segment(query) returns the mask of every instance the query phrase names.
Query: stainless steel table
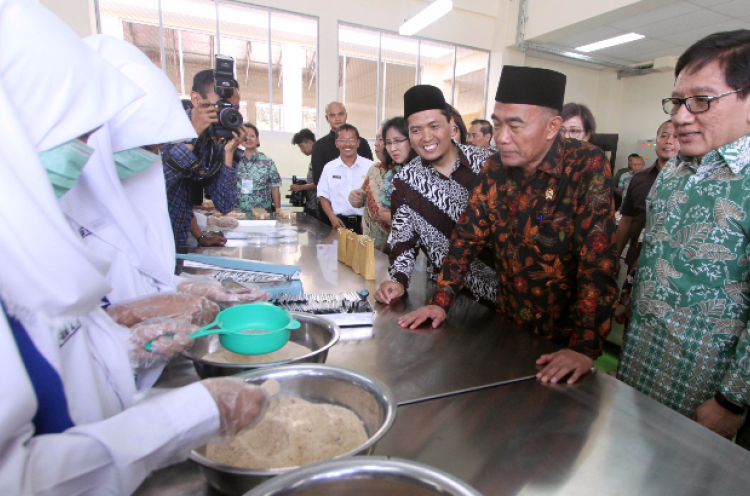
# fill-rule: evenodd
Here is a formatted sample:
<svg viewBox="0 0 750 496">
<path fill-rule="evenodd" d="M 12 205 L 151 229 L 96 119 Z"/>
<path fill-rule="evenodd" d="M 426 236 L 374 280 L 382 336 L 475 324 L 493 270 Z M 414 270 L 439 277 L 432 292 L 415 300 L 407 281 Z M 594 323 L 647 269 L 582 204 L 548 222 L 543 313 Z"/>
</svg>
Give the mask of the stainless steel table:
<svg viewBox="0 0 750 496">
<path fill-rule="evenodd" d="M 434 330 L 427 326 L 414 331 L 401 329 L 397 323 L 398 317 L 427 303 L 434 285 L 427 282 L 425 272 L 415 272 L 408 296 L 404 301 L 385 306 L 376 303 L 372 295 L 380 283 L 388 279 L 388 256 L 376 251 L 376 281 L 366 281 L 349 267 L 337 261 L 337 237 L 331 227 L 301 214 L 297 224 L 300 231 L 299 246 L 282 245 L 258 247 L 201 248 L 195 252 L 207 254 L 300 266 L 302 282 L 306 293 L 329 293 L 368 290 L 377 314 L 372 328 L 343 329 L 341 341 L 329 351 L 327 363 L 350 368 L 369 374 L 385 382 L 393 391 L 399 403 L 410 402 L 467 388 L 508 381 L 537 373 L 535 361 L 541 354 L 553 351 L 557 348 L 546 339 L 518 331 L 512 325 L 504 324 L 495 312 L 463 296 L 450 311 L 447 323 Z"/>
<path fill-rule="evenodd" d="M 628 495 L 648 496 L 677 495 L 746 495 L 750 493 L 750 453 L 605 374 L 596 371 L 575 386 L 549 385 L 528 381 L 401 407 L 394 425 L 376 447 L 376 455 L 401 457 L 434 466 L 462 479 L 486 496 L 535 495 L 577 496 Z"/>
<path fill-rule="evenodd" d="M 397 317 L 425 303 L 430 295 L 424 273 L 416 273 L 407 300 L 389 307 L 374 305 L 378 313 L 372 330 L 344 331 L 344 340 L 330 350 L 327 363 L 353 368 L 380 378 L 392 388 L 401 404 L 395 425 L 377 447 L 376 453 L 421 461 L 458 476 L 487 495 L 525 494 L 548 495 L 748 494 L 750 454 L 608 376 L 595 373 L 576 386 L 544 386 L 535 381 L 513 383 L 516 378 L 535 374 L 534 360 L 541 354 L 555 350 L 550 342 L 507 327 L 489 310 L 465 298 L 451 310 L 447 324 L 436 330 L 405 331 L 396 324 Z M 336 260 L 336 244 L 328 226 L 301 215 L 297 224 L 301 231 L 299 247 L 280 246 L 200 249 L 203 253 L 302 266 L 304 291 L 311 293 L 339 292 L 367 289 L 373 294 L 378 284 L 387 278 L 387 256 L 376 253 L 377 280 L 369 283 Z M 195 465 L 186 461 L 154 473 L 135 493 L 140 496 L 201 496 L 218 494 L 209 487 Z M 171 388 L 198 380 L 189 361 L 177 360 L 165 371 L 159 385 Z M 497 383 L 504 385 L 437 399 L 429 399 L 467 388 L 488 386 Z"/>
</svg>

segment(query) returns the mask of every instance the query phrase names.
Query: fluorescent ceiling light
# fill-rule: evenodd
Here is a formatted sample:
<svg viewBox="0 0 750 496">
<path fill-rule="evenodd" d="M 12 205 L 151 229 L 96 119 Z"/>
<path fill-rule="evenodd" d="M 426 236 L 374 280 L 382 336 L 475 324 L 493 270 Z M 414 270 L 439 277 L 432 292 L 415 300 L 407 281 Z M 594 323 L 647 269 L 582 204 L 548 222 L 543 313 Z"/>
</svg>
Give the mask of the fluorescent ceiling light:
<svg viewBox="0 0 750 496">
<path fill-rule="evenodd" d="M 449 12 L 453 9 L 453 0 L 435 0 L 433 3 L 404 23 L 399 30 L 399 34 L 407 36 L 413 35 Z"/>
<path fill-rule="evenodd" d="M 608 39 L 575 48 L 575 50 L 583 52 L 591 52 L 614 46 L 638 40 L 645 38 L 646 36 L 635 33 L 627 33 L 629 34 L 622 35 Z"/>
</svg>

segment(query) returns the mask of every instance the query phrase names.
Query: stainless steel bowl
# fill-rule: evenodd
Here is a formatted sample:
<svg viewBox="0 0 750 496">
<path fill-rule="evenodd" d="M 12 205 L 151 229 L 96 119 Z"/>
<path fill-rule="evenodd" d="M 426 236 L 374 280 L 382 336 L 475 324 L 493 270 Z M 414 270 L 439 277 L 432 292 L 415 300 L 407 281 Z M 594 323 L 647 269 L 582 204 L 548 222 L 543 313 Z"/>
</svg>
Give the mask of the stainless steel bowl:
<svg viewBox="0 0 750 496">
<path fill-rule="evenodd" d="M 345 495 L 374 496 L 435 496 L 481 496 L 481 494 L 462 481 L 437 469 L 419 463 L 395 458 L 375 457 L 358 457 L 348 459 L 327 461 L 309 465 L 267 481 L 244 495 L 247 496 L 315 496 L 321 495 L 332 496 Z"/>
<path fill-rule="evenodd" d="M 340 339 L 340 329 L 336 324 L 315 315 L 301 312 L 290 312 L 301 324 L 300 328 L 290 331 L 290 341 L 303 345 L 311 349 L 310 353 L 294 359 L 262 364 L 225 364 L 203 360 L 204 356 L 220 348 L 219 337 L 215 335 L 197 339 L 192 348 L 181 353 L 193 362 L 197 374 L 202 378 L 228 376 L 250 370 L 300 363 L 325 363 L 328 351 Z"/>
<path fill-rule="evenodd" d="M 262 369 L 248 372 L 240 375 L 248 382 L 259 385 L 270 379 L 275 379 L 280 384 L 280 391 L 277 396 L 299 398 L 315 403 L 327 403 L 349 408 L 360 418 L 368 435 L 368 440 L 359 447 L 334 458 L 339 459 L 355 455 L 369 455 L 378 441 L 384 436 L 395 420 L 397 404 L 393 393 L 385 384 L 380 381 L 353 370 L 325 365 L 307 364 Z M 274 469 L 243 469 L 219 463 L 206 458 L 204 447 L 191 452 L 190 459 L 199 465 L 210 485 L 227 494 L 239 496 L 261 483 L 275 476 L 292 471 L 298 467 L 290 467 Z"/>
</svg>

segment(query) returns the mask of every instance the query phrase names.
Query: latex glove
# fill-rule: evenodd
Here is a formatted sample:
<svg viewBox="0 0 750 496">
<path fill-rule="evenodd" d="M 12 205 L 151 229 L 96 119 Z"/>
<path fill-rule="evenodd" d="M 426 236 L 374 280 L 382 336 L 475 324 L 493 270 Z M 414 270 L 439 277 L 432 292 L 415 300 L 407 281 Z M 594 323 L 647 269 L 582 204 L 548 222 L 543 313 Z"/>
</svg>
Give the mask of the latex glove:
<svg viewBox="0 0 750 496">
<path fill-rule="evenodd" d="M 130 347 L 128 352 L 132 369 L 141 369 L 164 365 L 177 354 L 190 347 L 194 341 L 189 335 L 198 331 L 199 327 L 182 321 L 166 318 L 153 318 L 135 325 L 130 330 L 129 341 Z M 145 345 L 150 342 L 152 343 L 152 351 L 144 349 Z M 173 340 L 164 336 L 165 334 L 174 334 Z"/>
<path fill-rule="evenodd" d="M 118 324 L 131 327 L 148 319 L 159 317 L 165 317 L 200 326 L 212 323 L 221 309 L 217 304 L 199 295 L 172 293 L 161 293 L 108 306 L 106 311 Z"/>
<path fill-rule="evenodd" d="M 239 221 L 231 217 L 223 217 L 209 216 L 207 219 L 207 226 L 215 226 L 220 228 L 229 229 L 236 229 L 239 225 Z"/>
<path fill-rule="evenodd" d="M 230 306 L 258 301 L 265 301 L 269 298 L 270 294 L 259 289 L 245 288 L 239 289 L 230 289 L 224 288 L 219 282 L 204 282 L 189 281 L 180 283 L 177 287 L 178 291 L 195 295 L 200 295 L 224 306 Z"/>
<path fill-rule="evenodd" d="M 224 437 L 233 437 L 243 431 L 254 427 L 261 422 L 269 406 L 269 396 L 263 388 L 246 383 L 243 379 L 236 377 L 216 378 L 206 379 L 200 382 L 208 390 L 218 407 L 220 416 L 220 434 Z"/>
</svg>

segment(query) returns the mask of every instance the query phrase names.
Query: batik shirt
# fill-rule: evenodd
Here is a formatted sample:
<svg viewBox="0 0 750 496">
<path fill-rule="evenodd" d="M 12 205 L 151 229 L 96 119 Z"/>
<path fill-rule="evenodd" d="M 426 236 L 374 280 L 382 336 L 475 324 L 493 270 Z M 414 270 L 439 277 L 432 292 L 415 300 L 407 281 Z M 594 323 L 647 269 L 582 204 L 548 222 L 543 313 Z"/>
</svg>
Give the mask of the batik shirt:
<svg viewBox="0 0 750 496">
<path fill-rule="evenodd" d="M 393 181 L 395 177 L 400 171 L 404 167 L 401 165 L 396 165 L 395 167 L 387 172 L 383 179 L 383 184 L 381 190 L 380 203 L 382 207 L 387 209 L 391 209 L 391 199 L 393 192 Z"/>
<path fill-rule="evenodd" d="M 381 195 L 384 177 L 389 171 L 386 165 L 382 163 L 375 163 L 368 171 L 364 182 L 360 190 L 364 194 L 361 203 L 358 207 L 365 207 L 362 220 L 363 234 L 368 236 L 373 239 L 375 249 L 382 251 L 385 246 L 390 230 L 390 225 L 380 219 L 379 211 Z"/>
<path fill-rule="evenodd" d="M 750 405 L 750 338 L 748 334 L 749 298 L 750 222 L 750 134 L 705 155 L 699 163 L 697 159 L 679 154 L 666 165 L 657 179 L 647 200 L 648 217 L 633 294 L 633 314 L 618 370 L 618 378 L 669 407 L 688 416 L 718 391 L 736 403 Z"/>
<path fill-rule="evenodd" d="M 628 188 L 630 183 L 634 176 L 633 172 L 629 171 L 622 175 L 618 184 L 618 189 L 621 189 L 623 199 L 626 197 Z"/>
<path fill-rule="evenodd" d="M 390 256 L 390 275 L 393 280 L 407 287 L 415 265 L 416 255 L 420 249 L 425 252 L 428 260 L 427 273 L 431 280 L 436 280 L 450 243 L 450 238 L 457 222 L 464 210 L 478 174 L 490 152 L 483 148 L 458 144 L 457 160 L 449 177 L 444 176 L 419 157 L 415 158 L 395 176 L 392 198 L 392 226 L 389 241 L 392 248 Z M 474 259 L 466 278 L 466 287 L 474 298 L 488 305 L 495 306 L 497 281 L 495 270 L 479 259 Z M 486 255 L 490 256 L 488 249 Z"/>
<path fill-rule="evenodd" d="M 273 204 L 271 188 L 281 186 L 281 179 L 273 160 L 256 150 L 250 158 L 243 156 L 239 164 L 239 169 L 237 173 L 237 198 L 235 206 L 250 216 L 252 208 L 262 208 L 269 209 Z"/>
<path fill-rule="evenodd" d="M 618 292 L 613 275 L 616 262 L 616 241 L 610 167 L 603 152 L 590 144 L 558 137 L 535 172 L 527 179 L 520 168 L 503 166 L 499 154 L 492 155 L 481 173 L 465 212 L 457 224 L 432 303 L 445 307 L 450 306 L 463 283 L 466 270 L 476 255 L 488 242 L 492 243 L 499 282 L 498 291 L 498 311 L 517 322 L 519 326 L 546 337 L 577 352 L 596 358 L 611 327 L 611 318 Z"/>
</svg>

